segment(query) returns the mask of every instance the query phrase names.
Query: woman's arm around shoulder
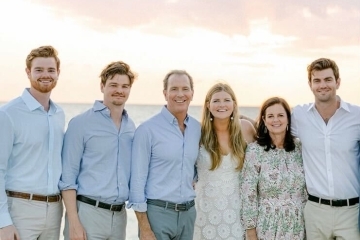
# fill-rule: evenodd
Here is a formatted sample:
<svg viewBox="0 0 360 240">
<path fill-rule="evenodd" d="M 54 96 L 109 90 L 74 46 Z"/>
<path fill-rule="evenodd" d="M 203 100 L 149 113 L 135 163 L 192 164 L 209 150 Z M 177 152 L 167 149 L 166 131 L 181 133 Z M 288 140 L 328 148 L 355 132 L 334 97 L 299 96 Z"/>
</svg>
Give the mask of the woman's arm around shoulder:
<svg viewBox="0 0 360 240">
<path fill-rule="evenodd" d="M 243 136 L 246 142 L 249 143 L 254 142 L 255 140 L 256 131 L 254 125 L 249 121 L 244 119 L 240 119 L 240 122 Z"/>
</svg>

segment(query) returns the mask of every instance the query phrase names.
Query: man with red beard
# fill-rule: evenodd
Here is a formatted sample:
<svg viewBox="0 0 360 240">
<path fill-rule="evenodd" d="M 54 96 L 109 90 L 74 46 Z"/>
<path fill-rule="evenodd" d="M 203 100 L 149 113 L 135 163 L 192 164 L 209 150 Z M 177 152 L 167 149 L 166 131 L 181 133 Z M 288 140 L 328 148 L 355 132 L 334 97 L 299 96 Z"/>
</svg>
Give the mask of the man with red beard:
<svg viewBox="0 0 360 240">
<path fill-rule="evenodd" d="M 26 240 L 59 239 L 60 228 L 63 209 L 58 186 L 61 173 L 61 152 L 63 140 L 65 121 L 64 112 L 60 107 L 50 100 L 51 91 L 56 85 L 60 71 L 60 62 L 57 51 L 51 46 L 42 46 L 31 51 L 26 60 L 26 72 L 31 84 L 30 88 L 25 89 L 22 95 L 6 104 L 0 108 L 0 220 L 0 240 L 22 239 Z"/>
<path fill-rule="evenodd" d="M 103 97 L 102 101 L 96 101 L 91 109 L 73 118 L 70 122 L 64 138 L 64 145 L 62 153 L 63 170 L 59 185 L 63 196 L 66 209 L 64 236 L 65 240 L 74 239 L 78 240 L 109 239 L 126 240 L 126 234 L 127 214 L 123 203 L 128 200 L 130 171 L 131 149 L 133 137 L 135 130 L 135 125 L 124 109 L 135 77 L 128 64 L 121 61 L 109 63 L 100 74 L 100 87 Z"/>
</svg>

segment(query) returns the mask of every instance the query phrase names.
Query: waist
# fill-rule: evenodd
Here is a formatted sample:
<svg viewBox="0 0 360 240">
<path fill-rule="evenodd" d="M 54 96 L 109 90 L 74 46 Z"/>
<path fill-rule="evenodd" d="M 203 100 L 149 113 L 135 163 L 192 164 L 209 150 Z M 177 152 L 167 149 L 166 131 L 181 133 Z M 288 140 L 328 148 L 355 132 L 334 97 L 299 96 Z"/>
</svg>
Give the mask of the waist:
<svg viewBox="0 0 360 240">
<path fill-rule="evenodd" d="M 102 202 L 86 197 L 82 195 L 77 195 L 77 200 L 84 203 L 100 208 L 112 211 L 116 211 L 117 212 L 121 211 L 124 207 L 125 204 L 124 203 L 116 204 L 110 204 Z"/>
<path fill-rule="evenodd" d="M 309 194 L 308 199 L 310 201 L 315 202 L 321 204 L 337 207 L 347 206 L 351 206 L 359 203 L 359 197 L 352 198 L 348 199 L 325 199 L 314 196 Z"/>
<path fill-rule="evenodd" d="M 187 211 L 192 208 L 195 204 L 195 201 L 193 200 L 183 203 L 179 204 L 171 202 L 155 199 L 147 199 L 147 204 L 148 204 L 160 207 L 167 209 L 170 209 L 176 211 Z"/>
<path fill-rule="evenodd" d="M 6 191 L 6 193 L 8 197 L 19 198 L 29 200 L 39 201 L 48 202 L 57 202 L 61 201 L 61 196 L 60 194 L 52 195 L 40 195 L 36 194 L 26 193 L 11 191 Z"/>
</svg>

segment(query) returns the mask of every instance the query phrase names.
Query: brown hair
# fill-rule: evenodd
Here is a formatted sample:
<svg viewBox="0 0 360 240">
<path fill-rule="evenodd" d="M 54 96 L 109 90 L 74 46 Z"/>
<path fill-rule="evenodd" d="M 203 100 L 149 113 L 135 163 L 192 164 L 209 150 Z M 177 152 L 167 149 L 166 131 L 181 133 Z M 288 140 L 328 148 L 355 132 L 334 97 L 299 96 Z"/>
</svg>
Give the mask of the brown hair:
<svg viewBox="0 0 360 240">
<path fill-rule="evenodd" d="M 107 80 L 112 78 L 117 74 L 122 75 L 126 75 L 129 77 L 130 83 L 130 85 L 131 87 L 136 77 L 136 74 L 131 70 L 129 65 L 124 62 L 120 61 L 116 61 L 109 64 L 103 69 L 100 75 L 101 81 L 102 84 L 105 85 Z"/>
<path fill-rule="evenodd" d="M 34 58 L 39 57 L 43 57 L 48 58 L 52 57 L 55 59 L 56 63 L 57 70 L 59 70 L 60 66 L 60 59 L 58 58 L 58 54 L 57 50 L 53 47 L 49 45 L 50 46 L 42 46 L 32 50 L 31 51 L 28 55 L 26 59 L 26 65 L 27 69 L 31 69 L 32 61 Z"/>
<path fill-rule="evenodd" d="M 308 78 L 309 82 L 311 82 L 312 71 L 317 71 L 324 70 L 330 68 L 332 69 L 335 77 L 336 83 L 340 76 L 339 71 L 339 69 L 337 65 L 333 60 L 325 58 L 319 58 L 311 63 L 307 68 L 308 74 Z"/>
<path fill-rule="evenodd" d="M 166 75 L 163 81 L 163 90 L 167 90 L 168 84 L 168 80 L 170 76 L 174 74 L 181 75 L 185 75 L 189 78 L 190 82 L 190 86 L 192 91 L 194 90 L 193 87 L 193 80 L 189 73 L 188 73 L 184 70 L 173 70 L 166 74 Z"/>
<path fill-rule="evenodd" d="M 287 117 L 288 122 L 288 126 L 286 130 L 284 142 L 284 148 L 287 152 L 291 151 L 295 149 L 294 137 L 291 133 L 291 110 L 288 104 L 283 98 L 277 97 L 273 97 L 268 99 L 262 104 L 258 118 L 257 127 L 257 135 L 256 139 L 258 144 L 265 147 L 265 151 L 269 151 L 270 148 L 274 149 L 275 147 L 273 146 L 271 138 L 268 131 L 264 131 L 266 127 L 264 121 L 266 110 L 270 107 L 276 104 L 278 104 L 282 105 L 285 110 Z"/>
</svg>

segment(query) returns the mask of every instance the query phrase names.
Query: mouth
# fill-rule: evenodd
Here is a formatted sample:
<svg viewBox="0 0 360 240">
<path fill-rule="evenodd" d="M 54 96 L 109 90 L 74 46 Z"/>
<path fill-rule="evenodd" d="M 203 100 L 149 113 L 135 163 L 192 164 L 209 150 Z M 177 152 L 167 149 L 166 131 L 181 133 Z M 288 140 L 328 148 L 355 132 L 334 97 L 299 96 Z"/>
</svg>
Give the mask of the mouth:
<svg viewBox="0 0 360 240">
<path fill-rule="evenodd" d="M 175 100 L 176 103 L 185 103 L 187 101 L 185 100 Z"/>
<path fill-rule="evenodd" d="M 217 110 L 217 112 L 227 112 L 227 110 L 225 109 L 221 109 Z"/>
<path fill-rule="evenodd" d="M 53 79 L 39 79 L 38 82 L 45 83 L 49 83 L 53 82 Z"/>
</svg>

